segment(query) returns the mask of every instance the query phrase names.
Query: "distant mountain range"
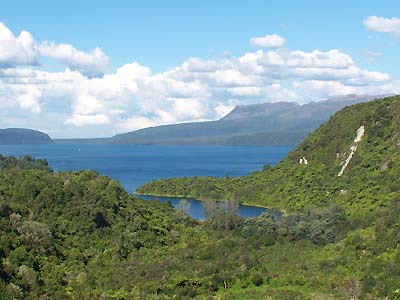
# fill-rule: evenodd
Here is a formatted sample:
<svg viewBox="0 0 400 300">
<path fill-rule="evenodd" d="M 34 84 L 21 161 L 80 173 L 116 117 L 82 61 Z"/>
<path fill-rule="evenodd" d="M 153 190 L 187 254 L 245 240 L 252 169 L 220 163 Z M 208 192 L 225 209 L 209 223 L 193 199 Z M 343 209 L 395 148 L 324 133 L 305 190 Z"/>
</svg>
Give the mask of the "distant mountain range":
<svg viewBox="0 0 400 300">
<path fill-rule="evenodd" d="M 117 135 L 106 141 L 114 144 L 149 144 L 172 145 L 211 145 L 234 146 L 289 146 L 296 145 L 310 133 L 329 119 L 332 115 L 346 106 L 388 96 L 389 95 L 347 95 L 317 102 L 312 102 L 302 105 L 295 102 L 282 102 L 247 105 L 239 105 L 224 117 L 217 121 L 198 122 L 152 127 Z"/>
<path fill-rule="evenodd" d="M 42 132 L 34 130 L 21 128 L 8 128 L 6 129 L 0 129 L 0 145 L 17 144 L 48 144 L 53 142 L 51 138 L 46 134 Z"/>
<path fill-rule="evenodd" d="M 79 139 L 57 139 L 53 140 L 46 134 L 35 130 L 14 128 L 0 130 L 0 144 L 41 144 L 54 142 L 62 144 L 80 143 L 93 144 L 126 144 L 149 145 L 209 145 L 232 146 L 292 146 L 297 144 L 311 132 L 328 120 L 334 114 L 346 106 L 385 97 L 391 95 L 348 95 L 317 102 L 312 102 L 302 105 L 295 102 L 282 102 L 246 105 L 238 105 L 228 114 L 217 121 L 195 122 L 151 127 L 117 135 L 109 138 Z"/>
</svg>

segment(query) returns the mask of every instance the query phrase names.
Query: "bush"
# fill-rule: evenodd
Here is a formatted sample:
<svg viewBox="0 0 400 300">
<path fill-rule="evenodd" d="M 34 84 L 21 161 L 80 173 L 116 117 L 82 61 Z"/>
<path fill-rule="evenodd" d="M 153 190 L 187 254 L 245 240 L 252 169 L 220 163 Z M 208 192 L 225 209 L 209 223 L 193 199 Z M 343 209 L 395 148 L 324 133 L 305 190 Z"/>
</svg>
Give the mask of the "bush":
<svg viewBox="0 0 400 300">
<path fill-rule="evenodd" d="M 263 279 L 261 275 L 260 274 L 257 274 L 253 275 L 252 279 L 252 283 L 256 286 L 261 286 L 263 283 Z"/>
</svg>

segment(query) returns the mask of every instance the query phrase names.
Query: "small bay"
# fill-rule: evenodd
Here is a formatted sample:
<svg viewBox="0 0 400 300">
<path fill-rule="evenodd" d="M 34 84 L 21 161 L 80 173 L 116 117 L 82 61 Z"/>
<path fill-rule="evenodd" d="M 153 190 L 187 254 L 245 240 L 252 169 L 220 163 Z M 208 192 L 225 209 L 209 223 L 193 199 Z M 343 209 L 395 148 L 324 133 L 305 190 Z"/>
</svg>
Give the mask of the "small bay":
<svg viewBox="0 0 400 300">
<path fill-rule="evenodd" d="M 179 201 L 186 200 L 189 204 L 188 215 L 196 219 L 201 220 L 205 219 L 203 207 L 203 202 L 199 200 L 191 198 L 179 197 L 171 197 L 142 195 L 136 194 L 136 196 L 144 200 L 152 201 L 157 200 L 163 202 L 169 202 L 175 207 L 181 202 Z M 274 215 L 278 219 L 283 215 L 279 211 L 257 206 L 245 205 L 239 205 L 238 214 L 242 217 L 246 218 L 259 216 L 261 214 L 268 211 Z"/>
</svg>

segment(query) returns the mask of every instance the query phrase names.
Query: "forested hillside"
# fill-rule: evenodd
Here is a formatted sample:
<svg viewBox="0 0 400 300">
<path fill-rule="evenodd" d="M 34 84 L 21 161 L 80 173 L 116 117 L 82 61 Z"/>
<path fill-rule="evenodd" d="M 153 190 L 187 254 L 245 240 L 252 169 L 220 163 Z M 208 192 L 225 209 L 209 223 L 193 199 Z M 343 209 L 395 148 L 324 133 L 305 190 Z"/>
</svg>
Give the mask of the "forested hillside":
<svg viewBox="0 0 400 300">
<path fill-rule="evenodd" d="M 284 217 L 278 220 L 267 214 L 257 219 L 245 220 L 235 216 L 235 206 L 220 207 L 210 204 L 207 222 L 199 222 L 189 218 L 184 211 L 175 211 L 170 205 L 139 200 L 127 194 L 118 183 L 93 171 L 55 173 L 47 165 L 46 161 L 25 157 L 19 160 L 15 158 L 0 156 L 0 299 L 213 299 L 217 296 L 221 299 L 243 299 L 270 296 L 274 299 L 286 299 L 290 296 L 303 298 L 318 292 L 328 296 L 338 294 L 339 290 L 330 291 L 335 275 L 324 274 L 317 261 L 305 263 L 314 257 L 319 257 L 319 249 L 334 242 L 344 231 L 347 222 L 342 209 L 336 206 L 321 210 Z M 302 224 L 313 224 L 314 230 L 301 233 Z M 349 275 L 337 282 L 338 286 L 343 286 L 353 278 Z"/>
<path fill-rule="evenodd" d="M 369 282 L 371 291 L 385 290 L 387 296 L 390 283 L 399 285 L 400 280 L 398 271 L 378 284 L 377 278 L 383 278 L 386 271 L 394 267 L 399 270 L 400 253 L 398 249 L 400 216 L 392 213 L 399 208 L 400 167 L 400 97 L 396 96 L 348 107 L 339 112 L 306 139 L 283 160 L 273 168 L 265 166 L 263 171 L 237 178 L 181 178 L 155 181 L 140 188 L 137 192 L 158 195 L 188 196 L 203 199 L 232 199 L 285 209 L 290 212 L 336 204 L 343 205 L 352 226 L 346 237 L 347 241 L 357 240 L 358 246 L 351 246 L 340 243 L 331 254 L 338 259 L 338 248 L 345 252 L 356 249 L 357 251 L 345 256 L 343 263 L 349 262 L 351 256 L 356 254 L 358 262 L 351 267 L 360 276 L 364 273 L 363 284 Z"/>
<path fill-rule="evenodd" d="M 260 172 L 255 172 L 247 176 L 234 178 L 230 177 L 220 178 L 178 178 L 154 181 L 139 188 L 138 193 L 158 195 L 188 196 L 203 199 L 231 199 L 291 210 L 299 210 L 311 206 L 324 206 L 334 202 L 344 205 L 352 212 L 356 212 L 360 209 L 368 210 L 383 206 L 398 196 L 400 185 L 400 96 L 359 104 L 345 108 L 330 118 L 330 120 L 310 135 L 284 159 L 273 168 L 267 166 Z M 338 176 L 351 153 L 351 146 L 356 146 L 356 150 L 352 155 L 342 175 Z M 359 128 L 363 129 L 363 135 L 358 142 L 354 143 Z"/>
<path fill-rule="evenodd" d="M 0 156 L 0 299 L 238 299 L 271 299 L 275 300 L 304 299 L 337 300 L 400 299 L 400 218 L 399 181 L 400 97 L 393 97 L 347 108 L 337 114 L 310 136 L 276 166 L 244 177 L 216 179 L 208 178 L 162 180 L 147 185 L 140 190 L 149 193 L 200 196 L 205 202 L 207 221 L 201 222 L 189 218 L 185 212 L 187 206 L 184 201 L 176 211 L 168 204 L 140 200 L 126 193 L 119 183 L 92 171 L 68 172 L 53 172 L 46 162 L 28 157 L 18 159 Z M 285 210 L 282 219 L 266 213 L 257 218 L 243 219 L 235 215 L 238 200 L 254 202 Z M 230 200 L 218 203 L 209 198 Z"/>
</svg>

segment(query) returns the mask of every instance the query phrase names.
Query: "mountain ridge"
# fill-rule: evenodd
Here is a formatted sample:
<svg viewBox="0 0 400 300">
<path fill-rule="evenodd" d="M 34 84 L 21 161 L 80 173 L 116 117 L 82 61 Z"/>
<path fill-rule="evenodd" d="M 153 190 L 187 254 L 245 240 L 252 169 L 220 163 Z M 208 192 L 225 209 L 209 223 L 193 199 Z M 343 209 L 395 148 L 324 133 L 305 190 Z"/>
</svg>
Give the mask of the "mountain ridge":
<svg viewBox="0 0 400 300">
<path fill-rule="evenodd" d="M 40 131 L 24 128 L 8 128 L 4 129 L 0 129 L 0 145 L 17 145 L 22 144 L 20 145 L 27 144 L 49 144 L 53 142 L 49 135 Z"/>
<path fill-rule="evenodd" d="M 198 122 L 166 125 L 146 128 L 131 132 L 116 135 L 109 140 L 110 143 L 123 144 L 200 145 L 245 146 L 253 145 L 260 146 L 294 146 L 308 135 L 312 131 L 318 127 L 336 112 L 346 106 L 388 96 L 386 95 L 355 95 L 351 94 L 322 101 L 306 103 L 302 105 L 295 102 L 284 102 L 241 105 L 236 106 L 230 113 L 216 121 Z M 256 135 L 264 137 L 254 144 Z"/>
<path fill-rule="evenodd" d="M 240 177 L 224 178 L 178 178 L 154 181 L 144 185 L 138 189 L 137 193 L 160 195 L 164 194 L 183 197 L 226 199 L 239 199 L 248 203 L 253 203 L 287 209 L 300 209 L 312 203 L 317 204 L 317 199 L 321 199 L 319 205 L 325 205 L 329 198 L 334 199 L 344 205 L 349 204 L 342 200 L 347 199 L 351 196 L 361 197 L 363 189 L 370 190 L 370 194 L 377 198 L 381 198 L 371 183 L 370 173 L 378 172 L 384 179 L 391 182 L 390 186 L 397 181 L 396 176 L 400 176 L 397 172 L 395 166 L 400 163 L 400 126 L 400 96 L 391 97 L 346 107 L 332 116 L 328 121 L 312 133 L 295 148 L 280 162 L 273 169 L 266 165 L 263 171 Z M 350 156 L 342 176 L 337 176 Z M 355 184 L 351 176 L 364 180 Z M 358 139 L 357 133 L 362 127 L 363 135 Z M 347 196 L 340 195 L 340 190 L 347 190 Z M 326 198 L 322 197 L 327 191 L 330 196 Z"/>
</svg>

